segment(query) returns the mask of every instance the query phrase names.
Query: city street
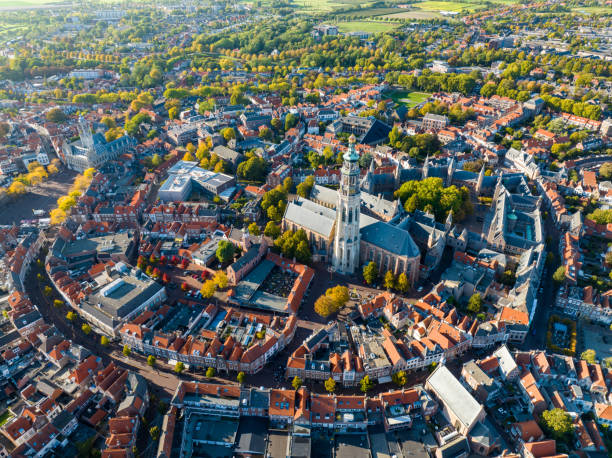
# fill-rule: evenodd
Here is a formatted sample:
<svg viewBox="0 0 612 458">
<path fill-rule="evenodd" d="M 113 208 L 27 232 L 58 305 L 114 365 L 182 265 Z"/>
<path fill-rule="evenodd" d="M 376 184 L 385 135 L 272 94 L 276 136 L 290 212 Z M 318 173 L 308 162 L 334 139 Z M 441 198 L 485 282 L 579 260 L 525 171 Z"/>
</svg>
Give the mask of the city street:
<svg viewBox="0 0 612 458">
<path fill-rule="evenodd" d="M 285 379 L 285 370 L 288 357 L 315 331 L 334 319 L 346 321 L 349 314 L 355 310 L 358 302 L 381 293 L 383 290 L 363 285 L 357 275 L 349 277 L 334 273 L 324 264 L 313 265 L 316 272 L 298 313 L 298 326 L 293 339 L 284 349 L 272 357 L 260 372 L 246 376 L 246 386 L 277 388 L 291 388 L 291 380 Z M 36 276 L 39 272 L 47 279 L 44 269 L 34 263 L 26 282 L 27 291 L 47 322 L 52 323 L 68 338 L 101 357 L 105 366 L 112 361 L 119 367 L 134 371 L 147 379 L 153 392 L 161 399 L 169 399 L 173 394 L 181 379 L 235 384 L 235 373 L 219 374 L 211 379 L 205 377 L 203 369 L 189 370 L 180 375 L 176 374 L 170 366 L 161 360 L 157 361 L 155 367 L 150 367 L 147 363 L 146 355 L 141 355 L 134 352 L 128 357 L 122 354 L 123 345 L 119 342 L 111 342 L 106 346 L 100 345 L 100 335 L 93 330 L 88 336 L 81 331 L 81 326 L 84 322 L 78 317 L 72 324 L 66 317 L 66 313 L 71 309 L 67 306 L 57 308 L 52 305 L 54 299 L 59 298 L 56 291 L 48 298 L 42 293 L 46 283 L 38 281 Z M 350 301 L 338 314 L 323 318 L 314 311 L 314 303 L 327 289 L 337 285 L 347 286 L 352 293 L 357 293 L 360 299 Z M 427 368 L 413 373 L 409 373 L 407 386 L 423 383 L 429 372 Z M 461 369 L 461 364 L 473 357 L 473 353 L 469 352 L 458 360 L 446 363 L 450 370 L 458 376 Z M 314 392 L 326 393 L 323 382 L 305 381 L 305 385 Z M 184 298 L 184 294 L 179 287 L 169 290 L 169 301 Z M 375 394 L 394 388 L 394 384 L 375 385 L 371 393 Z M 411 289 L 406 296 L 409 300 L 415 300 L 424 293 Z M 354 387 L 341 388 L 343 393 L 352 394 L 360 393 L 358 385 Z"/>
</svg>

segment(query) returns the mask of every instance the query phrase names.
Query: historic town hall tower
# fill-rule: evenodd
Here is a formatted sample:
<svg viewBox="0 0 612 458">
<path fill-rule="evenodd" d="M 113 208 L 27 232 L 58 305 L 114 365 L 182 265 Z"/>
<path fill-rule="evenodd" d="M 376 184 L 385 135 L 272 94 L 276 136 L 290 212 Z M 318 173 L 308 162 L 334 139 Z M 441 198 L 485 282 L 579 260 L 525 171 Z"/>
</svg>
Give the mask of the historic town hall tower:
<svg viewBox="0 0 612 458">
<path fill-rule="evenodd" d="M 335 231 L 332 261 L 333 269 L 341 273 L 352 274 L 359 265 L 360 233 L 359 217 L 360 213 L 359 164 L 358 165 L 359 156 L 355 150 L 355 136 L 351 135 L 347 152 L 343 156 L 343 164 L 337 201 Z"/>
</svg>

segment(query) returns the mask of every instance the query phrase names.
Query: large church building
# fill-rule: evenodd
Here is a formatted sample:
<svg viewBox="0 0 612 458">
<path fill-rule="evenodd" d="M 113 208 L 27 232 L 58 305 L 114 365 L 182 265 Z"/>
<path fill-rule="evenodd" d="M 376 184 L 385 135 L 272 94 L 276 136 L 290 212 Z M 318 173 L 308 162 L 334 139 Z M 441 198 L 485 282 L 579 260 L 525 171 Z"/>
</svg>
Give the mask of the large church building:
<svg viewBox="0 0 612 458">
<path fill-rule="evenodd" d="M 351 136 L 348 150 L 344 155 L 338 192 L 317 186 L 314 191 L 318 202 L 300 198 L 288 204 L 283 220 L 283 230 L 304 230 L 309 238 L 314 260 L 330 263 L 335 271 L 346 274 L 354 274 L 363 265 L 375 260 L 381 272 L 391 271 L 395 274 L 405 273 L 412 285 L 418 281 L 421 255 L 419 249 L 408 231 L 393 223 L 379 220 L 363 212 L 364 204 L 360 190 L 359 157 L 355 150 L 355 136 Z M 397 205 L 392 205 L 393 211 L 397 211 Z"/>
</svg>

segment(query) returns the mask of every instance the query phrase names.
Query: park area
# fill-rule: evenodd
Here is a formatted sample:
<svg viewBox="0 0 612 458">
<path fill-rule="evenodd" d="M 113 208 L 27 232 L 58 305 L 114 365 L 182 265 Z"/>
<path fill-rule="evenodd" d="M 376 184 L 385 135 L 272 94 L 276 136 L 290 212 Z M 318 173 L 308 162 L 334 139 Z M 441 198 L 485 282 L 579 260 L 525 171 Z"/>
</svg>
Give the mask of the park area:
<svg viewBox="0 0 612 458">
<path fill-rule="evenodd" d="M 576 322 L 572 319 L 555 315 L 551 315 L 548 325 L 547 340 L 548 349 L 554 352 L 564 354 L 568 356 L 574 356 L 576 352 L 577 341 Z"/>
<path fill-rule="evenodd" d="M 395 103 L 402 104 L 409 108 L 416 106 L 426 101 L 432 94 L 426 93 L 409 91 L 407 90 L 397 90 L 393 91 L 385 92 L 381 95 L 385 98 L 391 98 Z"/>
</svg>

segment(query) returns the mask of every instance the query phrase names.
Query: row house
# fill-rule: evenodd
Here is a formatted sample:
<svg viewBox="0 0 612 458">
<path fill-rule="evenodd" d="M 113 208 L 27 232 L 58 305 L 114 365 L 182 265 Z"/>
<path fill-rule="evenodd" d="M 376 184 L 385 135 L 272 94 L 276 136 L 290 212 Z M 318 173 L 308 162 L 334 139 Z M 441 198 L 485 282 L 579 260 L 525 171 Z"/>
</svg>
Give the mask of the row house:
<svg viewBox="0 0 612 458">
<path fill-rule="evenodd" d="M 231 335 L 223 342 L 215 333 L 210 341 L 195 339 L 191 336 L 186 339 L 151 332 L 148 328 L 131 323 L 124 324 L 119 333 L 124 344 L 129 346 L 133 350 L 169 360 L 178 361 L 197 367 L 212 367 L 221 371 L 242 371 L 250 374 L 258 372 L 276 353 L 284 348 L 293 338 L 297 324 L 297 316 L 291 315 L 277 331 L 271 327 L 267 328 L 264 341 L 259 341 L 246 349 L 239 343 L 234 341 Z"/>
<path fill-rule="evenodd" d="M 557 293 L 556 302 L 556 306 L 560 308 L 567 314 L 576 318 L 584 318 L 607 325 L 612 324 L 612 309 L 610 302 L 610 296 L 612 296 L 612 290 L 597 295 L 592 286 L 581 287 L 565 285 L 561 287 Z"/>
</svg>

